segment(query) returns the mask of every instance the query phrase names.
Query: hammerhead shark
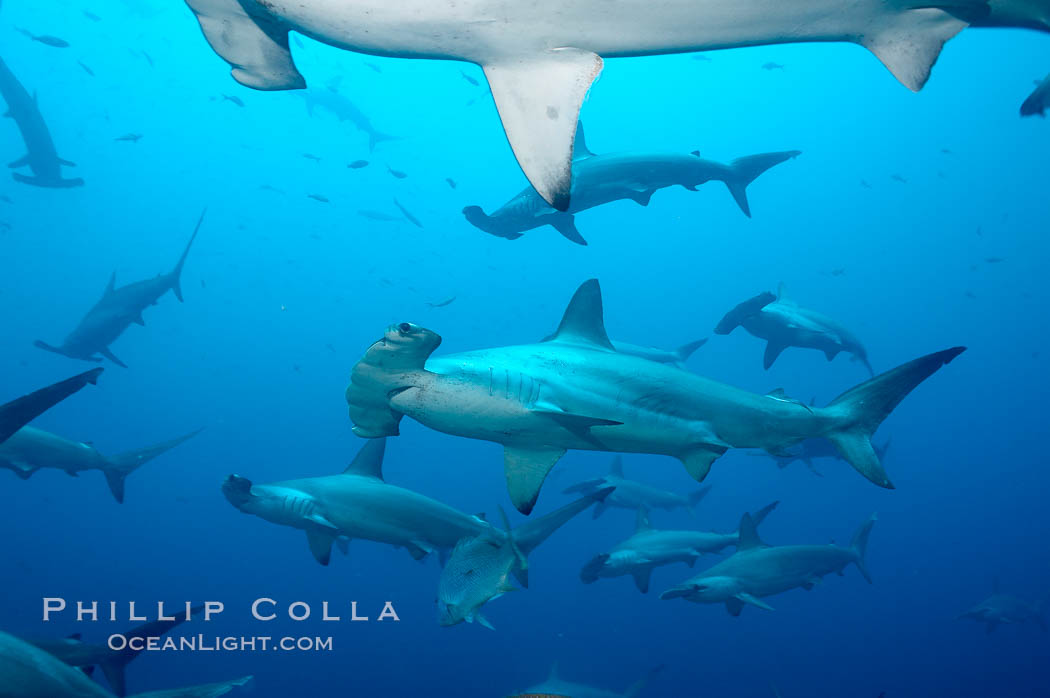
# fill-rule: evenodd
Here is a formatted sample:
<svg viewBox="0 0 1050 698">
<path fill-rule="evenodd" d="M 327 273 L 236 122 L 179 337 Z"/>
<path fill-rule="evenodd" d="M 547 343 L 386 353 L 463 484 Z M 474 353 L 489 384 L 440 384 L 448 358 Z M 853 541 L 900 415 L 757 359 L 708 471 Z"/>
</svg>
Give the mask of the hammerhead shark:
<svg viewBox="0 0 1050 698">
<path fill-rule="evenodd" d="M 114 694 L 106 690 L 81 670 L 70 666 L 48 652 L 5 632 L 0 631 L 0 698 L 112 698 Z M 134 694 L 133 698 L 216 698 L 227 694 L 236 687 L 246 685 L 252 677 L 246 676 L 237 679 L 203 685 Z"/>
<path fill-rule="evenodd" d="M 125 669 L 130 662 L 140 655 L 144 648 L 136 650 L 129 647 L 118 651 L 111 649 L 108 645 L 90 643 L 82 640 L 79 632 L 66 638 L 58 640 L 29 640 L 30 644 L 49 653 L 68 665 L 82 669 L 86 674 L 91 675 L 96 666 L 101 669 L 113 692 L 118 696 L 122 697 L 126 695 Z M 176 627 L 186 620 L 185 615 L 176 615 L 174 620 L 159 620 L 146 623 L 121 634 L 127 639 L 159 637 Z M 190 614 L 197 613 L 204 607 L 195 607 Z"/>
<path fill-rule="evenodd" d="M 506 481 L 513 504 L 523 513 L 531 512 L 547 474 L 568 449 L 661 454 L 678 457 L 695 480 L 704 480 L 715 460 L 730 448 L 761 448 L 776 454 L 808 438 L 822 436 L 832 441 L 855 470 L 880 487 L 893 488 L 869 441 L 879 424 L 918 385 L 965 350 L 959 346 L 918 358 L 850 389 L 824 407 L 811 407 L 777 392 L 761 396 L 663 364 L 616 352 L 604 328 L 601 292 L 597 280 L 589 280 L 576 291 L 555 334 L 538 343 L 481 350 L 430 358 L 442 340 L 437 333 L 406 321 L 389 327 L 354 366 L 346 395 L 354 433 L 366 438 L 396 435 L 405 414 L 436 431 L 503 444 Z"/>
<path fill-rule="evenodd" d="M 0 468 L 10 469 L 21 479 L 26 480 L 43 467 L 65 471 L 69 476 L 77 477 L 81 471 L 98 470 L 102 472 L 114 498 L 119 503 L 123 503 L 126 477 L 149 461 L 181 444 L 199 433 L 200 429 L 168 441 L 108 457 L 103 455 L 91 444 L 73 441 L 31 426 L 25 426 L 0 445 Z"/>
<path fill-rule="evenodd" d="M 738 616 L 745 604 L 768 610 L 773 610 L 762 598 L 800 587 L 809 590 L 819 584 L 824 576 L 833 572 L 841 575 L 848 565 L 854 564 L 870 584 L 871 578 L 866 567 L 865 558 L 869 535 L 875 521 L 874 515 L 861 525 L 847 549 L 832 544 L 816 545 L 768 546 L 758 537 L 754 520 L 746 513 L 741 520 L 736 552 L 727 559 L 690 579 L 662 593 L 660 599 L 682 598 L 697 603 L 724 603 L 731 616 Z"/>
<path fill-rule="evenodd" d="M 739 158 L 727 164 L 701 158 L 698 150 L 690 154 L 662 153 L 620 153 L 595 155 L 586 147 L 582 123 L 577 129 L 574 151 L 571 203 L 565 211 L 559 211 L 542 199 L 532 187 L 526 188 L 489 216 L 479 206 L 468 206 L 462 211 L 471 224 L 495 236 L 513 240 L 521 237 L 525 231 L 546 225 L 552 226 L 567 239 L 581 245 L 588 244 L 576 228 L 574 215 L 588 209 L 621 199 L 628 199 L 647 207 L 652 195 L 660 189 L 677 185 L 691 191 L 709 181 L 716 180 L 724 182 L 743 213 L 750 218 L 751 213 L 746 190 L 748 185 L 769 169 L 799 155 L 800 151 L 766 153 Z"/>
<path fill-rule="evenodd" d="M 122 367 L 127 367 L 108 347 L 132 324 L 144 325 L 143 312 L 171 290 L 179 301 L 183 301 L 180 278 L 188 254 L 204 219 L 203 211 L 182 255 L 171 272 L 158 275 L 154 278 L 132 283 L 119 288 L 115 287 L 116 273 L 112 274 L 102 297 L 87 313 L 60 346 L 56 347 L 39 340 L 34 342 L 35 347 L 80 360 L 100 362 L 99 355 Z"/>
<path fill-rule="evenodd" d="M 79 391 L 88 384 L 96 384 L 98 377 L 102 372 L 103 368 L 95 368 L 28 394 L 4 404 L 0 405 L 0 445 L 38 416 L 60 402 Z"/>
<path fill-rule="evenodd" d="M 994 581 L 992 594 L 984 600 L 960 615 L 959 619 L 971 619 L 985 624 L 987 633 L 993 633 L 999 625 L 1033 622 L 1045 633 L 1048 629 L 1046 614 L 1047 610 L 1050 605 L 1050 594 L 1046 594 L 1037 602 L 1031 602 L 1000 592 L 998 580 Z"/>
<path fill-rule="evenodd" d="M 874 376 L 865 348 L 855 336 L 840 323 L 818 312 L 800 306 L 786 296 L 784 285 L 780 284 L 777 297 L 767 292 L 741 303 L 724 316 L 714 330 L 716 334 L 728 334 L 739 325 L 754 336 L 767 341 L 763 364 L 768 371 L 784 349 L 791 346 L 816 349 L 825 353 L 827 360 L 832 361 L 842 350 L 850 353 L 867 368 L 870 374 Z"/>
<path fill-rule="evenodd" d="M 662 670 L 662 666 L 655 667 L 644 677 L 631 685 L 622 693 L 612 691 L 566 680 L 559 675 L 558 664 L 556 661 L 552 666 L 546 680 L 508 698 L 637 698 L 642 695 L 647 684 Z"/>
<path fill-rule="evenodd" d="M 609 474 L 601 478 L 580 482 L 565 489 L 563 493 L 593 493 L 607 487 L 614 487 L 614 491 L 593 509 L 593 518 L 597 519 L 610 507 L 626 508 L 631 510 L 646 509 L 659 509 L 670 510 L 681 508 L 691 511 L 709 493 L 710 487 L 704 486 L 683 495 L 634 480 L 627 479 L 624 474 L 622 457 L 618 455 L 613 458 Z"/>
<path fill-rule="evenodd" d="M 36 94 L 31 95 L 19 81 L 4 61 L 0 58 L 0 94 L 8 104 L 4 116 L 12 119 L 20 131 L 27 150 L 26 155 L 10 163 L 10 169 L 29 166 L 34 175 L 29 176 L 16 172 L 12 175 L 16 181 L 36 186 L 54 188 L 69 188 L 84 185 L 84 180 L 80 178 L 66 179 L 62 177 L 61 166 L 74 167 L 75 163 L 59 157 L 48 127 L 40 111 Z"/>
<path fill-rule="evenodd" d="M 392 3 L 388 0 L 187 0 L 212 48 L 231 66 L 234 80 L 258 90 L 302 89 L 307 83 L 292 59 L 288 35 L 293 30 L 340 49 L 381 56 L 466 61 L 482 67 L 510 145 L 526 177 L 545 201 L 561 212 L 570 207 L 573 153 L 581 104 L 603 67 L 603 58 L 689 53 L 738 47 L 806 42 L 851 42 L 868 48 L 907 88 L 921 90 L 945 43 L 972 22 L 1001 26 L 1030 26 L 1029 12 L 1011 13 L 1021 0 L 857 0 L 844 7 L 841 0 L 794 0 L 771 3 L 767 0 L 669 0 L 655 4 L 647 0 L 620 0 L 611 12 L 607 0 L 535 0 L 416 0 Z"/>
</svg>

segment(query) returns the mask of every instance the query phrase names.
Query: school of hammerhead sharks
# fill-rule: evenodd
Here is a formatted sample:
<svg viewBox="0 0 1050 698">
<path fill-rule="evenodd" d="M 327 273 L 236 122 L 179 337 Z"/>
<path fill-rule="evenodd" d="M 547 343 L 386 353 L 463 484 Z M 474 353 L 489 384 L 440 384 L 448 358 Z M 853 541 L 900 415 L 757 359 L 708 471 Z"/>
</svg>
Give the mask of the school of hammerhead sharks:
<svg viewBox="0 0 1050 698">
<path fill-rule="evenodd" d="M 656 529 L 649 522 L 650 509 L 692 508 L 708 491 L 704 486 L 685 496 L 626 478 L 618 454 L 608 476 L 568 487 L 580 499 L 515 527 L 466 513 L 384 480 L 382 469 L 386 438 L 397 437 L 404 416 L 441 433 L 502 444 L 508 498 L 521 514 L 531 515 L 548 475 L 568 449 L 672 456 L 700 483 L 728 449 L 762 449 L 781 464 L 831 456 L 841 458 L 877 487 L 893 488 L 872 435 L 903 399 L 965 350 L 949 347 L 875 375 L 859 340 L 838 322 L 789 299 L 783 291 L 761 293 L 729 310 L 713 331 L 722 336 L 740 328 L 765 342 L 765 369 L 789 346 L 854 357 L 872 376 L 821 407 L 792 398 L 780 390 L 760 396 L 689 372 L 682 364 L 705 340 L 668 350 L 613 341 L 605 330 L 601 287 L 593 278 L 578 286 L 553 334 L 532 343 L 435 356 L 442 336 L 408 321 L 391 326 L 354 363 L 345 396 L 354 432 L 365 444 L 343 474 L 262 484 L 231 474 L 221 487 L 232 506 L 266 521 L 302 530 L 316 562 L 327 566 L 333 549 L 358 538 L 404 548 L 416 559 L 439 555 L 438 622 L 445 626 L 466 622 L 492 627 L 481 612 L 486 603 L 528 581 L 528 555 L 564 524 L 592 506 L 595 518 L 610 506 L 637 511 L 635 533 L 583 565 L 581 582 L 628 575 L 647 594 L 653 569 L 734 548 L 733 555 L 661 592 L 660 598 L 721 605 L 735 617 L 746 607 L 771 610 L 770 597 L 794 588 L 812 589 L 824 576 L 854 565 L 870 583 L 864 555 L 876 517 L 863 521 L 849 545 L 766 545 L 756 530 L 777 504 L 744 515 L 732 533 Z M 799 42 L 851 41 L 868 48 L 905 87 L 920 90 L 945 43 L 967 27 L 1019 27 L 1050 33 L 1050 0 L 825 0 L 704 2 L 627 0 L 608 12 L 601 0 L 525 1 L 502 0 L 186 0 L 212 49 L 231 66 L 233 80 L 256 90 L 295 90 L 306 86 L 288 47 L 292 30 L 339 49 L 389 57 L 466 61 L 482 67 L 511 148 L 530 186 L 489 216 L 475 205 L 463 210 L 466 220 L 487 233 L 511 239 L 548 224 L 573 243 L 585 244 L 573 214 L 611 201 L 630 199 L 646 206 L 654 191 L 676 184 L 691 189 L 711 180 L 722 181 L 748 216 L 747 186 L 764 172 L 798 155 L 797 151 L 755 154 L 724 164 L 689 155 L 592 154 L 579 123 L 580 108 L 606 57 L 628 57 Z M 99 470 L 119 503 L 129 474 L 196 434 L 113 456 L 29 425 L 37 416 L 98 380 L 103 368 L 95 368 L 0 405 L 0 465 L 25 480 L 44 467 L 71 473 Z M 112 696 L 84 670 L 100 666 L 115 694 L 125 695 L 123 668 L 136 655 L 74 640 L 32 643 L 0 632 L 0 696 Z M 111 277 L 103 295 L 59 346 L 37 341 L 36 347 L 79 360 L 123 364 L 109 346 L 170 290 L 182 302 L 180 275 L 205 214 L 171 272 L 119 287 Z M 83 184 L 63 177 L 63 166 L 35 100 L 0 60 L 0 92 L 28 150 L 12 166 L 20 183 L 59 188 Z M 988 626 L 1029 621 L 1045 626 L 1044 605 L 997 593 L 964 614 Z M 586 697 L 596 691 L 552 675 L 521 695 Z M 239 680 L 139 696 L 219 696 L 247 681 Z M 1021 107 L 1024 115 L 1043 113 L 1050 90 L 1045 80 Z M 154 623 L 132 631 L 144 636 L 162 634 L 179 623 Z M 636 696 L 644 680 L 623 695 Z"/>
</svg>

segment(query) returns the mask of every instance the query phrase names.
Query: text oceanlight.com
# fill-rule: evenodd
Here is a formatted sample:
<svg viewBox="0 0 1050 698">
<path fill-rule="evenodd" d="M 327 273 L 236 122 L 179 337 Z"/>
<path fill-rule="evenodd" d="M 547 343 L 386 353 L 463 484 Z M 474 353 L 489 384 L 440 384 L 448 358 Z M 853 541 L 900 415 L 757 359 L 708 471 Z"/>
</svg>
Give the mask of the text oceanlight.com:
<svg viewBox="0 0 1050 698">
<path fill-rule="evenodd" d="M 283 637 L 275 638 L 271 636 L 207 636 L 200 634 L 194 636 L 170 637 L 156 637 L 126 636 L 122 634 L 114 634 L 109 637 L 107 644 L 112 651 L 215 651 L 232 652 L 275 651 L 333 651 L 333 637 Z"/>
</svg>

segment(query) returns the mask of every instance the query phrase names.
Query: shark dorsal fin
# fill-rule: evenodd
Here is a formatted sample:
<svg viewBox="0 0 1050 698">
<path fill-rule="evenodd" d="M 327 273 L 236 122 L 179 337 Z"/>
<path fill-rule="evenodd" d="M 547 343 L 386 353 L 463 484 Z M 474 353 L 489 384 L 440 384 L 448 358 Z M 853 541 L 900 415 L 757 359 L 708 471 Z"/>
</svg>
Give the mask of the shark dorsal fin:
<svg viewBox="0 0 1050 698">
<path fill-rule="evenodd" d="M 616 455 L 612 461 L 610 467 L 610 476 L 621 478 L 624 478 L 623 460 L 621 455 Z"/>
<path fill-rule="evenodd" d="M 353 460 L 343 472 L 348 475 L 370 477 L 383 480 L 382 467 L 385 448 L 385 438 L 375 438 L 370 440 L 362 447 Z"/>
<path fill-rule="evenodd" d="M 587 146 L 584 133 L 584 128 L 581 120 L 577 126 L 574 143 L 573 158 L 575 161 L 595 156 L 594 154 Z"/>
<path fill-rule="evenodd" d="M 698 158 L 702 156 L 699 150 L 692 150 L 690 154 Z"/>
<path fill-rule="evenodd" d="M 758 536 L 756 525 L 750 514 L 746 513 L 741 518 L 739 529 L 737 547 L 737 552 L 759 548 L 768 547 Z"/>
<path fill-rule="evenodd" d="M 598 279 L 589 279 L 578 288 L 567 307 L 557 331 L 545 341 L 560 341 L 579 344 L 587 344 L 615 351 L 609 339 L 604 326 L 601 291 Z"/>
<path fill-rule="evenodd" d="M 648 509 L 643 505 L 638 508 L 636 519 L 636 533 L 639 532 L 650 530 L 651 528 Z"/>
</svg>

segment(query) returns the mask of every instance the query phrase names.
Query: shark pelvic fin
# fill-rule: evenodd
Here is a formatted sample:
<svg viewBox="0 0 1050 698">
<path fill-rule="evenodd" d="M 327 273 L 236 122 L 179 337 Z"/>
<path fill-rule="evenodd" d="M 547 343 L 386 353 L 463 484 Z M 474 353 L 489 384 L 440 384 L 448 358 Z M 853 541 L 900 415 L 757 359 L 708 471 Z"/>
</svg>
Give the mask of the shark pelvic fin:
<svg viewBox="0 0 1050 698">
<path fill-rule="evenodd" d="M 590 345 L 616 351 L 608 337 L 604 324 L 603 306 L 600 286 L 597 279 L 591 279 L 581 284 L 567 306 L 557 332 L 543 341 L 559 341 Z"/>
<path fill-rule="evenodd" d="M 249 14 L 239 0 L 187 0 L 187 4 L 196 15 L 206 39 L 216 53 L 232 66 L 232 78 L 245 86 L 260 90 L 285 90 L 306 88 L 306 82 L 295 66 L 289 47 L 287 27 L 268 16 Z"/>
<path fill-rule="evenodd" d="M 530 449 L 507 446 L 505 450 L 505 473 L 509 494 L 514 505 L 520 512 L 527 515 L 532 511 L 543 483 L 550 470 L 565 453 L 565 448 Z"/>
<path fill-rule="evenodd" d="M 594 53 L 574 48 L 558 48 L 523 58 L 502 60 L 483 66 L 498 111 L 508 140 L 522 170 L 540 196 L 556 209 L 564 212 L 569 207 L 572 176 L 571 166 L 578 119 L 583 100 L 602 68 L 602 59 Z"/>
<path fill-rule="evenodd" d="M 344 474 L 365 477 L 371 477 L 379 480 L 383 480 L 382 468 L 385 450 L 386 439 L 382 437 L 368 440 L 344 471 Z"/>
</svg>

